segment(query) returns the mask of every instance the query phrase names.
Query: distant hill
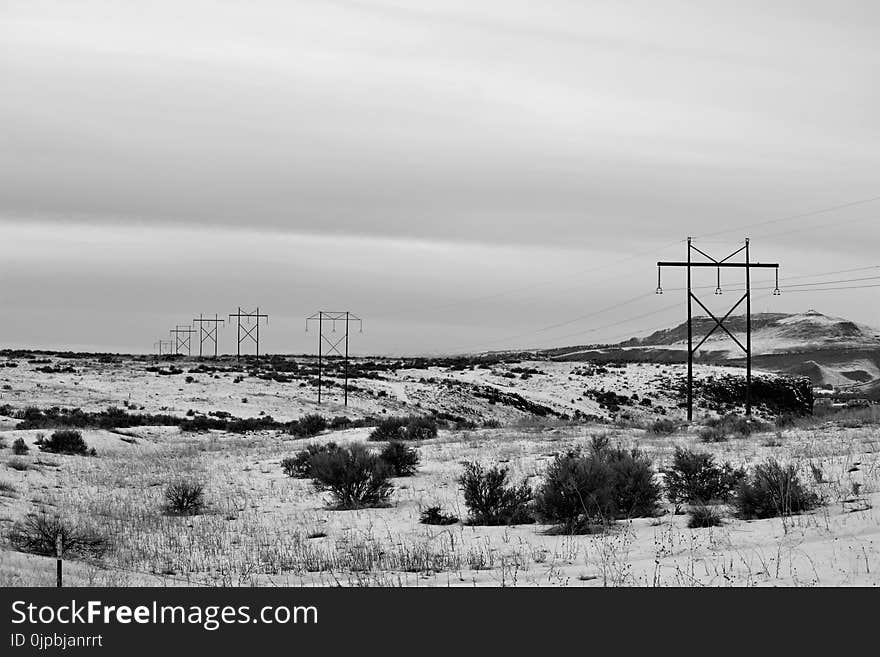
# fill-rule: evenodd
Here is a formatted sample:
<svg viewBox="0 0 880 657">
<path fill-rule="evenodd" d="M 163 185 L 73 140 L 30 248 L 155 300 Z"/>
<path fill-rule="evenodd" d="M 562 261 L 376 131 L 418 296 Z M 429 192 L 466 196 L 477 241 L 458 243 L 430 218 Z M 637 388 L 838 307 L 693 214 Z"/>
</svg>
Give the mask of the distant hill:
<svg viewBox="0 0 880 657">
<path fill-rule="evenodd" d="M 782 373 L 808 376 L 815 384 L 844 389 L 870 397 L 880 397 L 880 330 L 845 319 L 828 316 L 814 310 L 796 314 L 766 313 L 752 314 L 752 350 L 754 367 Z M 615 345 L 596 347 L 575 346 L 544 350 L 543 355 L 562 360 L 586 360 L 640 362 L 681 362 L 686 359 L 687 341 L 687 322 L 655 332 L 643 338 L 633 338 Z M 744 352 L 719 328 L 697 353 L 698 362 L 736 365 L 745 363 Z M 745 345 L 746 319 L 744 315 L 729 317 L 724 325 Z M 716 324 L 710 317 L 693 317 L 695 344 Z"/>
</svg>

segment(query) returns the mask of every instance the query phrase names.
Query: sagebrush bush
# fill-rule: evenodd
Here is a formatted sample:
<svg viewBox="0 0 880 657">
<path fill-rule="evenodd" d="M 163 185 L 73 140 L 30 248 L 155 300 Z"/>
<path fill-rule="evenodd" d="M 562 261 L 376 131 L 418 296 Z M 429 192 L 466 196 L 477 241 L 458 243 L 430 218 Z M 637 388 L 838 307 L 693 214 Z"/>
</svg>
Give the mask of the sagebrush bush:
<svg viewBox="0 0 880 657">
<path fill-rule="evenodd" d="M 204 485 L 200 482 L 192 480 L 182 479 L 167 484 L 164 492 L 165 502 L 165 508 L 168 513 L 179 515 L 195 515 L 201 512 L 205 505 L 204 494 Z"/>
<path fill-rule="evenodd" d="M 801 482 L 796 468 L 792 465 L 783 465 L 769 458 L 766 462 L 756 465 L 754 469 L 740 484 L 735 499 L 735 504 L 738 516 L 745 519 L 758 518 L 758 519 L 798 514 L 817 508 L 821 503 L 820 497 Z"/>
<path fill-rule="evenodd" d="M 560 525 L 568 534 L 589 531 L 593 526 L 607 524 L 617 519 L 635 517 L 651 516 L 656 513 L 661 493 L 660 487 L 656 482 L 653 467 L 646 455 L 635 449 L 629 451 L 609 445 L 606 438 L 595 438 L 588 452 L 573 450 L 561 454 L 548 466 L 543 483 L 536 492 L 536 511 L 543 520 Z"/>
<path fill-rule="evenodd" d="M 381 421 L 371 433 L 369 437 L 369 441 L 416 440 L 424 440 L 436 437 L 438 429 L 437 420 L 430 416 L 410 416 L 406 417 L 390 417 Z"/>
<path fill-rule="evenodd" d="M 419 453 L 404 442 L 395 440 L 388 443 L 379 456 L 388 465 L 393 476 L 402 477 L 406 477 L 414 475 L 420 460 Z"/>
<path fill-rule="evenodd" d="M 704 442 L 722 442 L 730 438 L 746 438 L 755 432 L 766 431 L 769 427 L 766 423 L 754 418 L 743 416 L 733 413 L 729 413 L 723 416 L 706 420 L 706 426 L 699 433 L 700 439 Z"/>
<path fill-rule="evenodd" d="M 68 430 L 58 430 L 52 433 L 49 439 L 44 440 L 40 445 L 40 450 L 52 453 L 71 455 L 95 455 L 95 450 L 89 448 L 79 431 L 66 429 Z"/>
<path fill-rule="evenodd" d="M 309 437 L 314 436 L 325 430 L 328 426 L 328 420 L 319 414 L 308 414 L 291 423 L 290 430 L 291 433 L 300 437 Z"/>
<path fill-rule="evenodd" d="M 406 428 L 406 439 L 411 440 L 425 440 L 435 438 L 438 432 L 438 426 L 437 422 L 433 417 L 427 416 L 414 416 L 409 419 Z"/>
<path fill-rule="evenodd" d="M 533 497 L 533 491 L 526 481 L 517 486 L 508 483 L 508 468 L 495 466 L 487 469 L 477 462 L 466 463 L 464 472 L 458 479 L 464 495 L 465 502 L 470 514 L 469 523 L 477 525 L 500 525 L 523 524 L 533 521 L 529 508 Z"/>
<path fill-rule="evenodd" d="M 677 425 L 673 420 L 666 418 L 659 418 L 651 422 L 647 429 L 648 434 L 661 435 L 672 435 L 677 429 Z"/>
<path fill-rule="evenodd" d="M 47 556 L 56 556 L 57 538 L 61 538 L 62 554 L 74 556 L 100 557 L 109 549 L 110 543 L 107 537 L 92 527 L 70 523 L 57 516 L 51 516 L 45 513 L 28 515 L 23 519 L 14 523 L 9 532 L 8 537 L 13 548 L 21 552 Z"/>
<path fill-rule="evenodd" d="M 688 528 L 703 528 L 719 526 L 723 524 L 721 515 L 711 506 L 704 504 L 697 504 L 690 508 L 688 523 Z"/>
<path fill-rule="evenodd" d="M 701 441 L 707 443 L 725 442 L 729 439 L 729 435 L 720 427 L 712 426 L 701 427 L 698 432 L 698 436 Z"/>
<path fill-rule="evenodd" d="M 672 465 L 661 472 L 664 476 L 666 493 L 670 502 L 677 505 L 684 503 L 693 504 L 712 501 L 727 501 L 732 495 L 745 476 L 745 472 L 742 468 L 736 469 L 728 462 L 718 466 L 712 454 L 693 451 L 676 446 Z"/>
<path fill-rule="evenodd" d="M 353 509 L 382 506 L 386 504 L 393 490 L 393 486 L 388 480 L 390 473 L 389 466 L 377 455 L 371 453 L 364 444 L 357 443 L 352 445 L 314 455 L 310 461 L 313 484 L 317 490 L 330 493 L 337 509 Z"/>
<path fill-rule="evenodd" d="M 591 525 L 611 522 L 616 514 L 613 502 L 612 486 L 613 474 L 606 463 L 578 450 L 573 450 L 559 455 L 548 465 L 542 485 L 535 492 L 535 508 L 538 515 L 543 521 L 559 525 L 568 533 L 577 533 L 589 530 Z"/>
<path fill-rule="evenodd" d="M 285 458 L 281 461 L 282 471 L 288 476 L 294 478 L 311 478 L 311 460 L 313 456 L 317 454 L 335 451 L 340 447 L 334 442 L 329 442 L 325 444 L 310 444 L 304 449 L 296 453 L 294 456 Z"/>
<path fill-rule="evenodd" d="M 419 521 L 421 524 L 436 525 L 444 526 L 454 524 L 458 522 L 459 518 L 453 515 L 445 513 L 440 506 L 431 506 L 426 508 L 421 512 Z"/>
<path fill-rule="evenodd" d="M 653 466 L 650 460 L 642 451 L 635 448 L 627 450 L 617 447 L 606 447 L 597 453 L 598 458 L 602 459 L 610 466 L 612 473 L 613 498 L 617 518 L 650 517 L 656 513 L 661 494 L 661 486 L 656 482 Z"/>
<path fill-rule="evenodd" d="M 384 419 L 380 421 L 370 434 L 368 440 L 373 441 L 381 441 L 402 440 L 406 439 L 405 435 L 408 418 L 393 416 Z"/>
<path fill-rule="evenodd" d="M 23 455 L 27 453 L 30 449 L 22 437 L 20 437 L 13 441 L 12 447 L 12 451 L 14 455 Z"/>
</svg>

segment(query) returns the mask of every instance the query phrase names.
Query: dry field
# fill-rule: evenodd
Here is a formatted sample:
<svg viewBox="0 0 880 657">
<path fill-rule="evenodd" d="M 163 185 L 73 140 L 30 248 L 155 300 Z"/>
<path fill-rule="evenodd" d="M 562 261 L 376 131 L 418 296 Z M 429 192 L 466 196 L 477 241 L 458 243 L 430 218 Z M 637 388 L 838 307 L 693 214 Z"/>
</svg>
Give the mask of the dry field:
<svg viewBox="0 0 880 657">
<path fill-rule="evenodd" d="M 5 539 L 11 525 L 29 512 L 45 509 L 74 523 L 95 527 L 110 539 L 111 548 L 100 560 L 72 559 L 65 562 L 66 585 L 174 586 L 178 585 L 555 586 L 796 586 L 873 585 L 880 583 L 880 410 L 876 407 L 829 421 L 816 420 L 718 443 L 700 443 L 696 425 L 662 437 L 630 424 L 593 421 L 581 424 L 553 417 L 537 418 L 502 408 L 500 428 L 442 429 L 436 438 L 414 443 L 422 461 L 416 476 L 395 479 L 390 507 L 343 511 L 331 510 L 325 495 L 314 490 L 309 480 L 285 477 L 279 462 L 311 442 L 347 443 L 366 440 L 370 427 L 328 432 L 310 440 L 297 439 L 283 431 L 182 433 L 177 427 L 131 427 L 115 431 L 83 429 L 84 440 L 98 452 L 96 457 L 49 454 L 36 448 L 37 436 L 51 431 L 15 429 L 15 419 L 0 419 L 0 586 L 54 585 L 54 559 L 15 552 Z M 436 505 L 464 520 L 468 514 L 457 480 L 466 461 L 506 465 L 515 483 L 525 479 L 537 486 L 554 455 L 606 433 L 614 444 L 644 449 L 658 470 L 669 464 L 675 446 L 691 446 L 747 468 L 770 457 L 795 466 L 826 503 L 807 514 L 761 520 L 738 520 L 725 507 L 723 526 L 689 530 L 686 517 L 665 503 L 657 517 L 619 521 L 602 534 L 556 535 L 540 524 L 488 527 L 457 523 L 445 527 L 419 524 L 421 510 Z M 6 369 L 2 402 L 16 408 L 58 406 L 95 410 L 125 402 L 146 412 L 222 409 L 243 417 L 267 413 L 287 420 L 315 410 L 310 387 L 248 378 L 234 385 L 228 378 L 195 377 L 202 380 L 186 384 L 181 376 L 156 376 L 137 364 L 75 363 L 77 373 L 44 374 L 20 360 L 20 367 Z M 431 390 L 415 384 L 426 372 L 406 372 L 391 381 L 368 382 L 394 393 L 380 398 L 366 391 L 354 394 L 348 416 L 415 409 L 402 395 Z M 178 477 L 196 478 L 206 484 L 207 509 L 196 516 L 173 516 L 162 512 L 164 486 Z M 558 387 L 571 386 L 554 399 L 547 381 L 524 380 L 551 405 L 572 398 L 571 364 L 536 364 L 536 368 L 559 368 Z M 31 448 L 25 455 L 13 456 L 11 445 L 20 436 Z M 337 403 L 320 409 L 328 417 L 343 412 Z M 449 376 L 474 377 L 474 370 Z M 367 443 L 377 451 L 384 443 Z"/>
</svg>

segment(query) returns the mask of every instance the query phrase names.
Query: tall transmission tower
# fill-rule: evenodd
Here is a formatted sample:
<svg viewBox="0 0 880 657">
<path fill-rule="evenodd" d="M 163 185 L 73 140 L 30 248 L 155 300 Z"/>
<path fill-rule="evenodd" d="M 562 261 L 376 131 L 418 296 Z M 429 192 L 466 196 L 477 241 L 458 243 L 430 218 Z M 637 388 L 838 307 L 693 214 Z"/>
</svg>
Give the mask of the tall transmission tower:
<svg viewBox="0 0 880 657">
<path fill-rule="evenodd" d="M 199 324 L 199 356 L 203 357 L 203 345 L 207 342 L 213 343 L 214 351 L 214 358 L 218 357 L 218 331 L 219 325 L 224 323 L 225 319 L 220 319 L 216 312 L 214 318 L 206 318 L 200 313 L 199 318 L 191 320 L 195 323 Z"/>
<path fill-rule="evenodd" d="M 183 326 L 178 325 L 168 332 L 174 337 L 174 352 L 177 356 L 181 354 L 182 349 L 186 349 L 187 355 L 191 355 L 191 335 L 197 331 L 190 326 Z"/>
<path fill-rule="evenodd" d="M 687 269 L 688 359 L 687 390 L 687 420 L 693 421 L 693 356 L 715 331 L 720 328 L 743 350 L 746 356 L 746 414 L 750 417 L 752 404 L 751 387 L 752 378 L 751 371 L 751 296 L 750 273 L 753 268 L 774 268 L 776 273 L 776 284 L 772 294 L 779 295 L 778 274 L 779 263 L 754 263 L 750 261 L 750 239 L 745 237 L 744 245 L 721 260 L 717 260 L 692 244 L 692 237 L 687 237 L 687 260 L 683 262 L 677 261 L 658 261 L 658 279 L 657 294 L 662 294 L 661 271 L 662 267 L 683 267 Z M 722 294 L 720 273 L 722 268 L 738 268 L 745 270 L 745 293 L 721 319 L 717 318 L 692 291 L 692 274 L 691 269 L 696 267 L 714 267 L 717 271 L 716 295 Z M 693 344 L 692 305 L 694 301 L 702 308 L 716 324 L 700 341 L 695 348 Z M 730 315 L 744 302 L 746 306 L 746 345 L 741 343 L 724 324 Z M 744 252 L 744 262 L 729 262 L 732 257 Z M 708 260 L 695 262 L 692 258 L 694 251 Z"/>
<path fill-rule="evenodd" d="M 264 318 L 268 324 L 268 315 L 260 313 L 259 307 L 253 312 L 243 312 L 240 306 L 236 314 L 230 314 L 229 319 L 235 317 L 237 321 L 237 359 L 240 359 L 242 343 L 248 339 L 254 342 L 256 346 L 256 356 L 259 357 L 259 342 L 260 336 L 259 332 L 260 320 Z M 242 324 L 243 319 L 247 320 L 247 325 Z M 252 320 L 254 322 L 253 326 L 249 326 Z"/>
<path fill-rule="evenodd" d="M 163 355 L 163 348 L 167 349 L 165 353 L 169 353 L 173 350 L 174 342 L 170 340 L 166 341 L 161 339 L 153 343 L 154 348 L 157 348 L 157 356 L 160 357 Z"/>
<path fill-rule="evenodd" d="M 306 318 L 306 331 L 308 331 L 309 322 L 314 321 L 318 322 L 318 404 L 321 404 L 322 390 L 322 382 L 324 351 L 324 346 L 327 346 L 327 356 L 334 354 L 342 358 L 344 362 L 344 405 L 347 406 L 348 394 L 349 337 L 350 322 L 357 322 L 359 326 L 359 332 L 363 331 L 363 320 L 349 311 L 320 311 Z M 331 323 L 331 333 L 335 333 L 337 323 L 343 323 L 344 329 L 342 334 L 337 340 L 327 336 L 325 329 L 325 323 Z M 344 352 L 339 348 L 344 342 Z"/>
</svg>

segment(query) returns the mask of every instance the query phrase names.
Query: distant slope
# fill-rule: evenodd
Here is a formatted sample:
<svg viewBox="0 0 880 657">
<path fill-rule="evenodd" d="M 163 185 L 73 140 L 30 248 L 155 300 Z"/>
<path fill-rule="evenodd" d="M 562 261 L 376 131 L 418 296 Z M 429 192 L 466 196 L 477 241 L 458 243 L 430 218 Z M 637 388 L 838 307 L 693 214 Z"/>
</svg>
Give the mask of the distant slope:
<svg viewBox="0 0 880 657">
<path fill-rule="evenodd" d="M 795 314 L 765 313 L 752 315 L 752 350 L 754 367 L 782 373 L 807 376 L 817 385 L 828 385 L 872 396 L 880 394 L 880 330 L 845 319 L 825 315 L 814 310 Z M 681 362 L 686 359 L 687 341 L 687 322 L 658 331 L 644 338 L 633 338 L 616 345 L 563 347 L 544 351 L 544 355 L 559 360 L 587 360 L 633 362 Z M 706 341 L 697 354 L 697 359 L 702 362 L 736 365 L 745 363 L 744 353 L 720 328 Z M 746 317 L 740 314 L 729 318 L 724 324 L 739 341 L 746 344 Z M 716 325 L 710 317 L 700 316 L 693 319 L 695 343 Z"/>
</svg>

